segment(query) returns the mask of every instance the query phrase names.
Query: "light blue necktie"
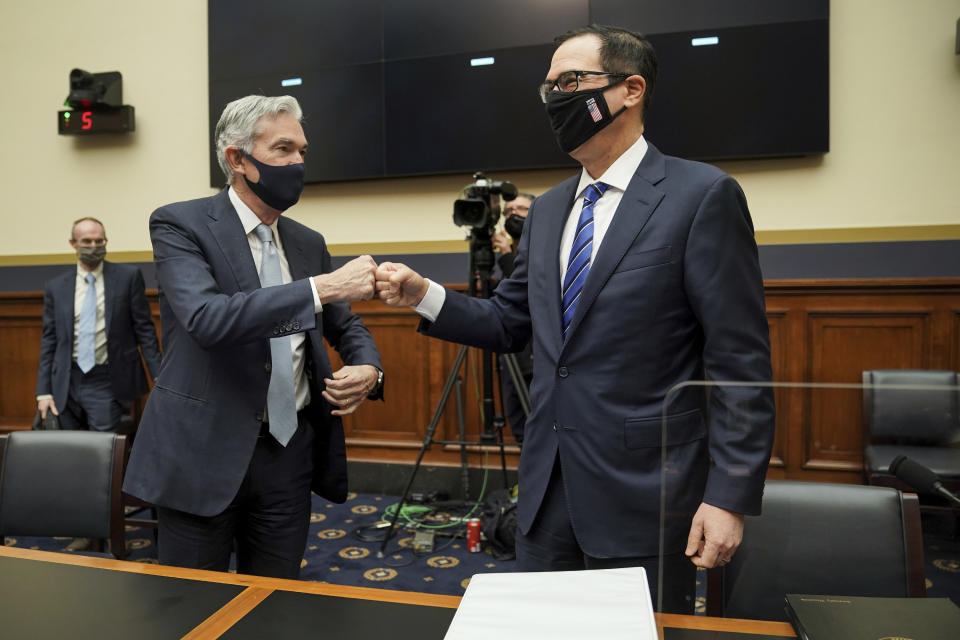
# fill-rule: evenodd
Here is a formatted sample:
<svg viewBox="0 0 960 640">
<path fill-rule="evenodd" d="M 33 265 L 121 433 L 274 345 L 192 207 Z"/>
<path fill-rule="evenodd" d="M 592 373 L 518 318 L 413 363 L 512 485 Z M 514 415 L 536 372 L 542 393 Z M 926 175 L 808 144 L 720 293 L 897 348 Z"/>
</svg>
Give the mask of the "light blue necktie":
<svg viewBox="0 0 960 640">
<path fill-rule="evenodd" d="M 291 343 L 290 335 L 270 339 L 272 361 L 267 400 L 267 408 L 270 434 L 284 447 L 293 436 L 297 428 L 296 404 L 294 389 Z M 263 288 L 283 284 L 279 258 L 270 226 L 261 223 L 255 228 L 255 232 L 261 241 L 262 245 L 260 279 Z"/>
<path fill-rule="evenodd" d="M 601 182 L 590 185 L 586 188 L 582 210 L 578 221 L 576 233 L 572 244 L 566 272 L 564 277 L 562 291 L 562 326 L 564 338 L 573 317 L 585 282 L 589 273 L 593 245 L 594 227 L 593 206 L 610 186 Z"/>
<path fill-rule="evenodd" d="M 88 288 L 82 305 L 78 320 L 77 351 L 77 362 L 82 372 L 87 373 L 95 366 L 95 332 L 97 313 L 95 278 L 94 274 L 87 274 L 85 279 L 88 284 Z"/>
</svg>

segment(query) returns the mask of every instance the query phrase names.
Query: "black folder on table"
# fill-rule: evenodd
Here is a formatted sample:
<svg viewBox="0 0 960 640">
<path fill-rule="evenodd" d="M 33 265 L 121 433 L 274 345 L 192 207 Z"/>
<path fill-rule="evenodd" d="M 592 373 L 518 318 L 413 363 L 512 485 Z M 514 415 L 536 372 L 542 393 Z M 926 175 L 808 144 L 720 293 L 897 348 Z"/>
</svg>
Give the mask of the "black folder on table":
<svg viewBox="0 0 960 640">
<path fill-rule="evenodd" d="M 882 638 L 908 638 L 912 640 L 943 640 L 960 637 L 960 608 L 947 598 L 897 598 L 786 594 L 786 613 L 801 640 L 878 640 Z"/>
</svg>

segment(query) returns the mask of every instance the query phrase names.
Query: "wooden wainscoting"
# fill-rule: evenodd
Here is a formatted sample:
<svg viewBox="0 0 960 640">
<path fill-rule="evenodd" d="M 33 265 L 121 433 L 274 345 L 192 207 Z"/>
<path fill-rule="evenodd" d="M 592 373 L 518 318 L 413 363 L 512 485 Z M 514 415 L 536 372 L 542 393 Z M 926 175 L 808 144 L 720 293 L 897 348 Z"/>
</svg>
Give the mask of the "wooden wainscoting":
<svg viewBox="0 0 960 640">
<path fill-rule="evenodd" d="M 960 279 L 890 280 L 867 280 L 765 281 L 767 311 L 770 322 L 774 381 L 860 384 L 863 370 L 885 368 L 960 369 Z M 862 397 L 860 389 L 782 388 L 777 390 L 777 433 L 769 477 L 826 481 L 857 482 L 861 481 L 863 436 L 862 421 Z"/>
<path fill-rule="evenodd" d="M 862 370 L 881 368 L 923 368 L 960 370 L 960 279 L 884 280 L 767 281 L 765 285 L 775 382 L 860 383 Z M 411 462 L 417 457 L 459 346 L 423 337 L 414 331 L 419 317 L 409 310 L 395 310 L 373 301 L 353 304 L 373 334 L 383 357 L 386 382 L 386 402 L 366 402 L 356 413 L 345 420 L 349 457 L 358 461 Z M 809 388 L 777 388 L 777 431 L 770 471 L 770 477 L 853 482 L 860 482 L 862 437 L 860 390 Z M 0 432 L 27 427 L 31 420 L 41 331 L 42 293 L 0 294 Z M 479 441 L 483 429 L 480 414 L 481 352 L 469 348 L 462 384 L 467 441 Z M 451 394 L 433 440 L 458 440 L 456 396 Z M 423 460 L 428 464 L 455 465 L 461 461 L 458 447 L 433 444 Z M 488 447 L 471 447 L 470 466 L 499 466 L 499 452 Z M 516 466 L 518 450 L 506 429 L 508 466 Z M 156 292 L 148 292 L 158 325 Z M 333 353 L 334 367 L 340 362 Z"/>
</svg>

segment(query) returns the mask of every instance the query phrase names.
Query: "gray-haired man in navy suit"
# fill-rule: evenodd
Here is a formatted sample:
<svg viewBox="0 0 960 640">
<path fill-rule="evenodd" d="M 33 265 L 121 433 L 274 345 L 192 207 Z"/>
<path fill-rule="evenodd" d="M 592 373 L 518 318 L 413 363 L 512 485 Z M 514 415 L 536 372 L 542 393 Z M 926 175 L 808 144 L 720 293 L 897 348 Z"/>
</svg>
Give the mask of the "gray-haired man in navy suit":
<svg viewBox="0 0 960 640">
<path fill-rule="evenodd" d="M 297 578 L 307 538 L 311 490 L 332 501 L 344 502 L 347 491 L 345 443 L 341 417 L 354 411 L 367 397 L 380 398 L 383 378 L 378 351 L 362 320 L 351 312 L 348 302 L 373 297 L 375 264 L 370 256 L 357 257 L 335 271 L 322 235 L 281 214 L 298 201 L 304 185 L 307 142 L 301 125 L 301 108 L 293 97 L 246 96 L 227 105 L 216 128 L 216 150 L 229 187 L 214 196 L 160 207 L 149 219 L 159 286 L 165 353 L 163 369 L 146 406 L 125 479 L 125 491 L 159 506 L 159 559 L 164 564 L 226 571 L 235 544 L 238 572 L 285 578 Z M 322 341 L 336 349 L 346 365 L 334 372 Z"/>
</svg>

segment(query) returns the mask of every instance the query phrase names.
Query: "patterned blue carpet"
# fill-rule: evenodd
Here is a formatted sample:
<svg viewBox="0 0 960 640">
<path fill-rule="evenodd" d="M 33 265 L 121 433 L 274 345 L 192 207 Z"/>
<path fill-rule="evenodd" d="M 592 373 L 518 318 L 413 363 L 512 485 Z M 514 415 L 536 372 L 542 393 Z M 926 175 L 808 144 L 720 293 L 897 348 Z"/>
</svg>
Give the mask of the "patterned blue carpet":
<svg viewBox="0 0 960 640">
<path fill-rule="evenodd" d="M 414 529 L 403 528 L 386 544 L 384 558 L 377 557 L 385 530 L 370 527 L 385 518 L 384 510 L 398 502 L 398 497 L 351 493 L 344 505 L 336 505 L 314 496 L 311 528 L 301 574 L 302 579 L 357 586 L 362 586 L 461 596 L 471 575 L 486 572 L 507 572 L 513 570 L 514 561 L 495 559 L 489 547 L 478 553 L 468 553 L 463 525 L 449 522 L 464 511 L 437 509 L 431 512 L 416 505 L 405 509 L 398 524 L 398 530 L 407 516 L 423 520 L 423 524 L 435 532 L 433 552 L 414 551 Z"/>
<path fill-rule="evenodd" d="M 498 559 L 488 544 L 480 553 L 468 553 L 462 525 L 444 526 L 463 511 L 436 509 L 431 511 L 415 506 L 401 514 L 397 533 L 387 544 L 384 557 L 378 557 L 383 532 L 370 526 L 383 520 L 386 509 L 397 502 L 398 497 L 367 494 L 350 494 L 345 504 L 336 505 L 314 496 L 309 537 L 301 571 L 301 579 L 328 583 L 449 595 L 462 595 L 470 577 L 476 573 L 513 571 L 514 560 Z M 923 520 L 928 597 L 949 597 L 960 606 L 960 532 L 950 516 L 924 516 Z M 156 551 L 152 529 L 138 528 L 127 530 L 128 560 L 156 563 Z M 431 527 L 436 533 L 433 552 L 414 551 L 412 528 L 400 527 L 406 517 L 423 520 L 422 528 Z M 72 538 L 7 538 L 8 545 L 46 550 L 65 550 Z M 699 586 L 697 610 L 703 611 L 703 587 Z"/>
<path fill-rule="evenodd" d="M 378 556 L 385 530 L 371 527 L 383 521 L 385 508 L 398 502 L 398 497 L 351 493 L 344 504 L 338 506 L 314 495 L 307 547 L 301 570 L 301 579 L 347 585 L 462 596 L 471 575 L 483 572 L 507 572 L 513 569 L 514 561 L 496 559 L 488 545 L 479 553 L 468 553 L 463 526 L 458 523 L 448 526 L 463 510 L 426 509 L 415 505 L 404 509 L 394 534 L 386 545 L 384 557 Z M 129 561 L 157 563 L 154 529 L 129 527 L 126 533 Z M 7 537 L 6 545 L 53 551 L 65 551 L 73 538 Z M 422 528 L 429 528 L 435 532 L 434 550 L 430 552 L 414 551 L 413 529 L 403 526 L 408 518 L 423 520 Z"/>
<path fill-rule="evenodd" d="M 922 514 L 922 522 L 924 545 L 925 572 L 928 597 L 947 597 L 960 606 L 960 522 L 954 516 Z"/>
</svg>

